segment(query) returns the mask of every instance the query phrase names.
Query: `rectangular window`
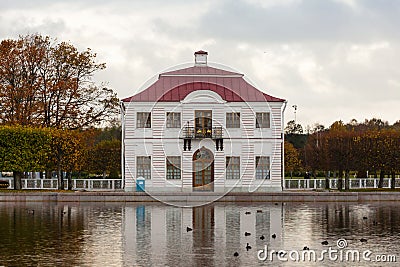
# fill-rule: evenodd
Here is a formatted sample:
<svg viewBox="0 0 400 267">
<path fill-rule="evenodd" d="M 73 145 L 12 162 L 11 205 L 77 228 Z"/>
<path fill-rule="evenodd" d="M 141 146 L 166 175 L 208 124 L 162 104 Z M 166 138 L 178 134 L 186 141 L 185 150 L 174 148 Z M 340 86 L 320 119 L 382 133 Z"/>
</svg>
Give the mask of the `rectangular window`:
<svg viewBox="0 0 400 267">
<path fill-rule="evenodd" d="M 240 157 L 226 157 L 226 179 L 240 179 Z"/>
<path fill-rule="evenodd" d="M 177 112 L 167 112 L 167 120 L 166 127 L 169 128 L 181 128 L 181 113 Z"/>
<path fill-rule="evenodd" d="M 212 111 L 210 110 L 208 111 L 195 111 L 195 136 L 198 138 L 203 138 L 212 137 Z"/>
<path fill-rule="evenodd" d="M 226 113 L 226 128 L 240 128 L 240 113 Z"/>
<path fill-rule="evenodd" d="M 166 174 L 166 178 L 169 179 L 181 179 L 181 157 L 179 156 L 168 156 L 166 159 L 166 170 L 167 170 Z"/>
<path fill-rule="evenodd" d="M 137 128 L 151 128 L 151 113 L 149 112 L 137 112 Z"/>
<path fill-rule="evenodd" d="M 266 156 L 257 156 L 256 159 L 256 179 L 270 179 L 270 158 Z"/>
<path fill-rule="evenodd" d="M 137 169 L 137 178 L 142 177 L 146 179 L 151 179 L 151 156 L 137 156 L 137 165 L 136 163 Z"/>
<path fill-rule="evenodd" d="M 268 112 L 257 112 L 256 115 L 256 128 L 270 128 L 270 113 Z"/>
</svg>

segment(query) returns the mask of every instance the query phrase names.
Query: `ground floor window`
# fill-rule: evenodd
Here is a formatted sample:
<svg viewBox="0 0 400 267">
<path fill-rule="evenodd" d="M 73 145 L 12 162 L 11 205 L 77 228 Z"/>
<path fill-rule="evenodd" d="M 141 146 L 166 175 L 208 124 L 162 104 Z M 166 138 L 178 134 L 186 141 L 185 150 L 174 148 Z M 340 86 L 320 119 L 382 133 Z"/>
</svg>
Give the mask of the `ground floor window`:
<svg viewBox="0 0 400 267">
<path fill-rule="evenodd" d="M 255 175 L 256 179 L 270 179 L 270 158 L 266 156 L 257 156 L 256 159 L 256 173 Z"/>
<path fill-rule="evenodd" d="M 179 156 L 168 156 L 166 159 L 166 170 L 167 170 L 166 174 L 166 178 L 169 179 L 181 179 L 181 157 Z"/>
<path fill-rule="evenodd" d="M 151 179 L 151 156 L 137 156 L 137 165 L 136 163 L 137 169 L 137 178 L 142 177 L 146 179 Z"/>
<path fill-rule="evenodd" d="M 226 179 L 240 179 L 240 157 L 226 157 Z"/>
</svg>

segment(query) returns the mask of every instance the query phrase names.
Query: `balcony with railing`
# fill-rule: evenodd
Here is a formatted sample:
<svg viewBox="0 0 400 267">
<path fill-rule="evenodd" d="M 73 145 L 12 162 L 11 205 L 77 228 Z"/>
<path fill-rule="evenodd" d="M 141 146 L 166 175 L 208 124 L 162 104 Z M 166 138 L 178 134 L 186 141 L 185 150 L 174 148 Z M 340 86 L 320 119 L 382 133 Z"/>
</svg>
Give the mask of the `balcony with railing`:
<svg viewBox="0 0 400 267">
<path fill-rule="evenodd" d="M 216 150 L 223 150 L 223 131 L 222 127 L 213 127 L 205 128 L 191 127 L 187 126 L 182 129 L 181 136 L 181 138 L 184 139 L 184 151 L 189 150 L 190 152 L 191 148 L 191 141 L 197 139 L 202 139 L 209 138 L 214 140 L 216 144 Z"/>
<path fill-rule="evenodd" d="M 219 139 L 223 138 L 223 131 L 222 127 L 203 128 L 189 127 L 184 127 L 182 131 L 182 138 L 185 139 L 203 139 L 208 138 L 215 139 Z"/>
</svg>

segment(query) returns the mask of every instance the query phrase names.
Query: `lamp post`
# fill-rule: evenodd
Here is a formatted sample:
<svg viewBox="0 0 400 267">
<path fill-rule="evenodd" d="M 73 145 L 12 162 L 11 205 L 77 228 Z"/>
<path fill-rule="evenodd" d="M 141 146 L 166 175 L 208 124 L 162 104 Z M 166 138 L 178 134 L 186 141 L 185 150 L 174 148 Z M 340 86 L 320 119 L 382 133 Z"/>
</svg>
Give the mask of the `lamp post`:
<svg viewBox="0 0 400 267">
<path fill-rule="evenodd" d="M 294 121 L 296 125 L 296 117 L 297 109 L 297 105 L 293 105 L 292 107 L 294 108 L 294 114 L 295 118 Z"/>
</svg>

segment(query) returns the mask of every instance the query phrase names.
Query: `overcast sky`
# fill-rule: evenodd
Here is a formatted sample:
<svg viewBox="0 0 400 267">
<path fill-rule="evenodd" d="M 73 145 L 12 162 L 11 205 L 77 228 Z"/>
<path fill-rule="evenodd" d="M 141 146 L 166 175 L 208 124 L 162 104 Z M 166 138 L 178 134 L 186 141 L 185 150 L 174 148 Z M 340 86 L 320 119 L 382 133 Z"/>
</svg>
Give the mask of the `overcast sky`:
<svg viewBox="0 0 400 267">
<path fill-rule="evenodd" d="M 116 0 L 112 1 L 98 0 L 79 1 L 75 0 L 0 0 L 0 39 L 13 38 L 30 33 L 38 33 L 56 38 L 61 41 L 69 41 L 80 49 L 90 48 L 98 54 L 99 62 L 107 63 L 107 68 L 96 76 L 96 80 L 108 82 L 110 87 L 114 88 L 120 98 L 132 95 L 150 78 L 161 71 L 180 63 L 193 62 L 193 52 L 202 49 L 209 52 L 208 60 L 229 66 L 245 74 L 258 88 L 274 96 L 287 99 L 286 122 L 294 118 L 293 105 L 298 105 L 297 121 L 304 126 L 319 123 L 328 126 L 337 120 L 349 121 L 354 118 L 360 121 L 377 117 L 393 123 L 400 119 L 400 1 L 394 0 L 244 0 L 230 1 L 148 0 L 144 1 Z"/>
</svg>

